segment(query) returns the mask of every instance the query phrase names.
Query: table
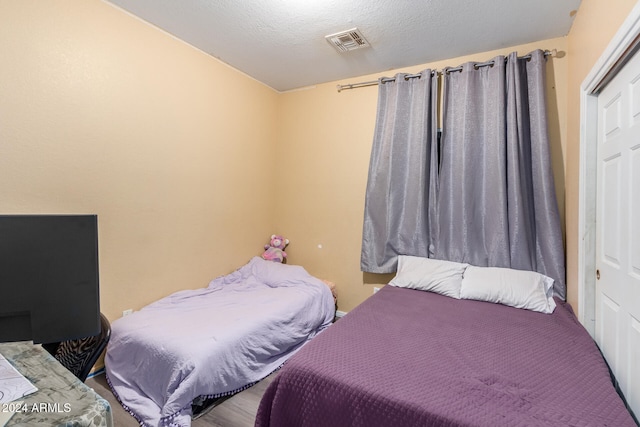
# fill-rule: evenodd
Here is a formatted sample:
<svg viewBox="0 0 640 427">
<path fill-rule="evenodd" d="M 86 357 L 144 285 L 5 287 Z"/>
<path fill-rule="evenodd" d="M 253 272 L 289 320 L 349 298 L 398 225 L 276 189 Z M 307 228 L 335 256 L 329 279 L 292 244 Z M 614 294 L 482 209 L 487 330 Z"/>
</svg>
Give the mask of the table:
<svg viewBox="0 0 640 427">
<path fill-rule="evenodd" d="M 9 420 L 5 426 L 46 426 L 113 427 L 113 417 L 109 403 L 92 389 L 79 380 L 41 346 L 30 342 L 19 342 L 17 343 L 0 343 L 0 353 L 25 377 L 39 390 L 22 398 L 23 405 Z M 0 419 L 10 409 L 8 405 L 0 404 Z"/>
</svg>

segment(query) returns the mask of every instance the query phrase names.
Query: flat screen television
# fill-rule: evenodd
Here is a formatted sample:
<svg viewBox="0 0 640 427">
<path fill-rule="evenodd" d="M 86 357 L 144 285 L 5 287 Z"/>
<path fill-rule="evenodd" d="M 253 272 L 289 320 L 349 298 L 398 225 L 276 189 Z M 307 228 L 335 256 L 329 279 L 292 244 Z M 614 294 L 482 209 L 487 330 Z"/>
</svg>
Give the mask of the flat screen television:
<svg viewBox="0 0 640 427">
<path fill-rule="evenodd" d="M 50 343 L 92 336 L 100 333 L 98 249 L 97 215 L 0 215 L 0 342 L 29 341 L 36 343 Z"/>
</svg>

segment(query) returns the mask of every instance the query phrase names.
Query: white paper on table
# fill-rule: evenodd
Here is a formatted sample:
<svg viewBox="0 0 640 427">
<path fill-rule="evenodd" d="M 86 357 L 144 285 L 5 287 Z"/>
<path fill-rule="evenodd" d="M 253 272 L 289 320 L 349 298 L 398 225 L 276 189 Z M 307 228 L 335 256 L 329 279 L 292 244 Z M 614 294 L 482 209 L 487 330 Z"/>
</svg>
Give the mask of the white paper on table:
<svg viewBox="0 0 640 427">
<path fill-rule="evenodd" d="M 37 389 L 34 385 L 15 369 L 15 367 L 8 362 L 5 357 L 0 354 L 0 403 L 12 402 L 37 391 Z"/>
</svg>

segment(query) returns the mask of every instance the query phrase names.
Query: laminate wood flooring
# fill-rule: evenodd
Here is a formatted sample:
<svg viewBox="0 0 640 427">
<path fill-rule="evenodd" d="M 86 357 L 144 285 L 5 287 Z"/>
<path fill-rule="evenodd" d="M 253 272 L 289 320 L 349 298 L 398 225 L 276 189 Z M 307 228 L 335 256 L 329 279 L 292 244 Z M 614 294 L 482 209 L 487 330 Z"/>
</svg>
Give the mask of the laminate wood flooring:
<svg viewBox="0 0 640 427">
<path fill-rule="evenodd" d="M 229 398 L 208 411 L 197 419 L 192 421 L 192 427 L 253 427 L 259 403 L 264 392 L 276 374 L 275 372 L 263 380 L 251 387 Z M 85 383 L 111 404 L 115 427 L 135 427 L 140 425 L 129 413 L 124 410 L 113 394 L 106 380 L 105 374 L 101 374 L 87 380 Z"/>
</svg>

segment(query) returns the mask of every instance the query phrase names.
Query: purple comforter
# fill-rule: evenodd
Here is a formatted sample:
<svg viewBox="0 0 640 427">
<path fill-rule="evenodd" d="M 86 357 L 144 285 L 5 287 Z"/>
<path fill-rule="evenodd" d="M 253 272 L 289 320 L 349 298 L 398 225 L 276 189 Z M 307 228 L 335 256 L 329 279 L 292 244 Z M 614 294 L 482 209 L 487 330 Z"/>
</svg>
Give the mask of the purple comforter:
<svg viewBox="0 0 640 427">
<path fill-rule="evenodd" d="M 126 408 L 146 426 L 190 426 L 191 403 L 197 396 L 218 395 L 237 390 L 263 378 L 276 369 L 305 343 L 332 323 L 334 312 L 333 297 L 328 287 L 318 279 L 311 276 L 302 267 L 280 264 L 254 257 L 249 263 L 233 273 L 213 280 L 207 288 L 177 292 L 113 323 L 105 360 L 107 376 L 116 395 Z"/>
<path fill-rule="evenodd" d="M 484 302 L 454 299 L 428 292 L 386 286 L 327 330 L 288 361 L 268 388 L 261 402 L 256 421 L 256 427 L 421 426 L 594 426 L 630 427 L 636 426 L 612 385 L 607 368 L 594 342 L 574 316 L 569 306 L 559 301 L 554 314 L 545 314 Z"/>
</svg>

